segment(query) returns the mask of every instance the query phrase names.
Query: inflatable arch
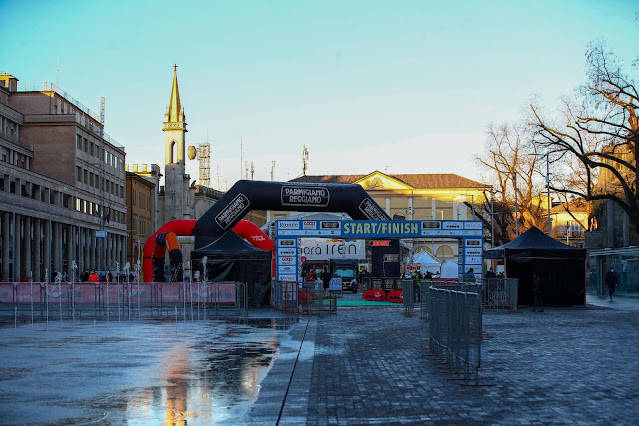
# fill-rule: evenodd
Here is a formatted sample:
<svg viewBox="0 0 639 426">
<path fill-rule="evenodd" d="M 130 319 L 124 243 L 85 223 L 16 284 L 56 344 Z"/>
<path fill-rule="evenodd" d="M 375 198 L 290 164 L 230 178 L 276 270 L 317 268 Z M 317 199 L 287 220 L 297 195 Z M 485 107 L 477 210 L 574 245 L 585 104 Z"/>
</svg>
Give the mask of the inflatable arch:
<svg viewBox="0 0 639 426">
<path fill-rule="evenodd" d="M 164 275 L 164 263 L 165 251 L 169 242 L 168 246 L 171 265 L 174 269 L 178 264 L 182 262 L 182 254 L 177 240 L 177 236 L 193 236 L 193 230 L 197 221 L 194 219 L 182 219 L 168 222 L 164 225 L 146 241 L 143 251 L 144 255 L 143 278 L 145 282 L 151 282 L 155 279 L 156 282 L 163 282 L 165 278 Z M 255 247 L 265 250 L 273 251 L 275 246 L 274 242 L 253 223 L 245 220 L 240 220 L 232 229 L 236 234 L 246 239 Z M 158 275 L 154 276 L 154 268 Z M 176 257 L 179 251 L 179 261 Z M 170 233 L 174 237 L 169 237 Z M 177 278 L 181 281 L 181 277 Z M 173 256 L 170 254 L 174 252 Z"/>
<path fill-rule="evenodd" d="M 195 249 L 202 248 L 213 242 L 223 234 L 233 228 L 250 210 L 265 210 L 306 212 L 311 211 L 334 212 L 343 212 L 349 214 L 353 220 L 390 220 L 390 218 L 359 184 L 328 184 L 254 181 L 240 180 L 214 204 L 196 223 L 193 232 L 195 236 Z"/>
</svg>

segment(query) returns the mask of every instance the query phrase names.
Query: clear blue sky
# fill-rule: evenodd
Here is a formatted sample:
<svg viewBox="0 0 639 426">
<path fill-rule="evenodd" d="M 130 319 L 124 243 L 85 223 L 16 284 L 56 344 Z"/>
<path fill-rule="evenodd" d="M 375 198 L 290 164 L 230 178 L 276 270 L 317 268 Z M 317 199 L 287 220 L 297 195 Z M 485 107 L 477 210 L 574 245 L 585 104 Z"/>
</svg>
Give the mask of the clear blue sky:
<svg viewBox="0 0 639 426">
<path fill-rule="evenodd" d="M 288 180 L 301 174 L 303 144 L 310 150 L 307 174 L 361 174 L 379 170 L 394 173 L 453 173 L 479 180 L 482 174 L 472 157 L 483 149 L 487 125 L 516 121 L 531 96 L 540 95 L 542 104 L 551 105 L 584 81 L 584 55 L 588 42 L 602 38 L 628 65 L 638 55 L 639 23 L 634 19 L 639 7 L 634 1 L 370 1 L 72 1 L 0 1 L 2 13 L 0 68 L 26 82 L 52 81 L 92 110 L 99 112 L 99 97 L 106 97 L 106 131 L 127 149 L 127 163 L 164 163 L 162 120 L 169 99 L 174 63 L 178 64 L 180 93 L 188 124 L 187 144 L 196 145 L 208 139 L 212 146 L 211 179 L 216 189 L 218 170 L 221 189 L 231 186 L 245 169 L 240 159 L 240 139 L 243 143 L 244 160 L 255 163 L 255 179 L 270 180 L 271 161 L 276 159 L 275 180 Z M 197 179 L 197 164 L 193 160 L 186 168 Z"/>
</svg>

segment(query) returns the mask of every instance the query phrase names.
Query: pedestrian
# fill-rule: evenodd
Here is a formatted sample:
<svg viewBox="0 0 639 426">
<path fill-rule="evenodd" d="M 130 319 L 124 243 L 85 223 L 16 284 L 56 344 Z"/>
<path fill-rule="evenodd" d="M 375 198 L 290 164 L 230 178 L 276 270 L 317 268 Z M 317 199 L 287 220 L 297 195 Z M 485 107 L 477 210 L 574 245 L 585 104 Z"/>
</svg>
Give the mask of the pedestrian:
<svg viewBox="0 0 639 426">
<path fill-rule="evenodd" d="M 323 282 L 324 296 L 325 297 L 329 296 L 329 291 L 330 281 L 332 277 L 330 273 L 327 269 L 324 269 L 320 276 L 320 278 Z"/>
<path fill-rule="evenodd" d="M 618 282 L 616 274 L 614 271 L 613 267 L 611 266 L 605 277 L 605 283 L 607 287 L 608 285 L 608 292 L 610 299 L 610 301 L 613 301 L 612 296 L 614 294 L 616 286 L 618 285 Z"/>
<path fill-rule="evenodd" d="M 95 270 L 92 270 L 88 278 L 88 282 L 95 283 L 99 282 L 99 277 Z"/>
<path fill-rule="evenodd" d="M 420 280 L 420 274 L 416 271 L 415 270 L 412 274 L 413 287 L 414 291 L 414 301 L 419 302 L 420 300 L 420 283 L 419 278 Z"/>
<path fill-rule="evenodd" d="M 542 295 L 543 297 L 543 280 L 537 273 L 533 273 L 533 285 L 534 305 L 532 311 L 533 312 L 539 311 L 544 313 Z"/>
<path fill-rule="evenodd" d="M 470 268 L 463 277 L 465 282 L 467 282 L 474 283 L 475 281 L 474 268 Z"/>
<path fill-rule="evenodd" d="M 487 273 L 486 272 L 485 278 L 489 279 L 496 278 L 496 276 L 492 268 L 490 268 Z"/>
</svg>

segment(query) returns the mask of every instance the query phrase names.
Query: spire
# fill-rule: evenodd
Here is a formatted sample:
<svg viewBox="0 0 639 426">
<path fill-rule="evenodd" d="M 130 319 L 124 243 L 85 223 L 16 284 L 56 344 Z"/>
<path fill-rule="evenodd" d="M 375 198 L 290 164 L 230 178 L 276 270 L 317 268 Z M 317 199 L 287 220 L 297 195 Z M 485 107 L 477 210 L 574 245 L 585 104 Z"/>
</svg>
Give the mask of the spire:
<svg viewBox="0 0 639 426">
<path fill-rule="evenodd" d="M 184 121 L 183 110 L 180 101 L 178 85 L 177 76 L 177 65 L 174 65 L 174 75 L 170 101 L 168 109 L 168 122 L 177 122 Z"/>
</svg>

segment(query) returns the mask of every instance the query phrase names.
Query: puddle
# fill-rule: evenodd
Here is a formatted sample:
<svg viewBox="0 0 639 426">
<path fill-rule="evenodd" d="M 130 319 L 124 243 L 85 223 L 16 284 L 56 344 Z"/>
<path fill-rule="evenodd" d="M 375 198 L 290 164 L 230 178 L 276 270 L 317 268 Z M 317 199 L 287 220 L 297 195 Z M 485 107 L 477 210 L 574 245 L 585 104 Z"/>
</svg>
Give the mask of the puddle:
<svg viewBox="0 0 639 426">
<path fill-rule="evenodd" d="M 298 322 L 298 318 L 277 319 L 243 319 L 174 323 L 103 323 L 90 327 L 59 323 L 43 327 L 27 327 L 0 330 L 0 338 L 8 355 L 0 384 L 0 408 L 4 420 L 31 423 L 64 424 L 103 419 L 108 423 L 185 425 L 189 424 L 238 423 L 248 413 L 260 390 L 260 384 L 282 349 L 282 343 L 288 339 L 287 331 Z"/>
</svg>

